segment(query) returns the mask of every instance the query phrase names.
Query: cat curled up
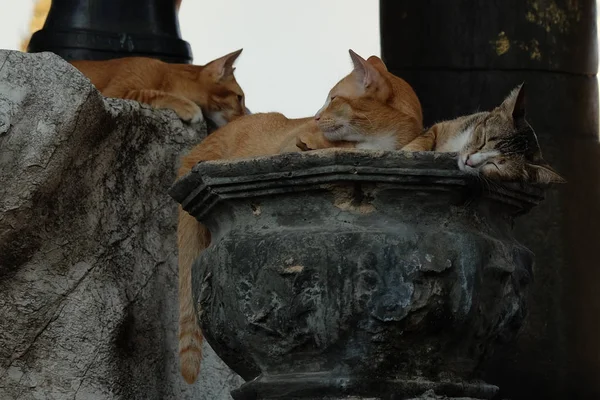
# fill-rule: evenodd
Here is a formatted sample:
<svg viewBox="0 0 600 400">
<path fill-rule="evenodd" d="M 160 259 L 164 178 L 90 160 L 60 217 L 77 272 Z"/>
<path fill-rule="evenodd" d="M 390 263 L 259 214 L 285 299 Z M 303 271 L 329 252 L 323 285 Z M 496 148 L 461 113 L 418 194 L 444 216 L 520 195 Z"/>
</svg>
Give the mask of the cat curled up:
<svg viewBox="0 0 600 400">
<path fill-rule="evenodd" d="M 355 68 L 331 89 L 324 105 L 313 118 L 289 119 L 278 113 L 253 114 L 235 120 L 214 132 L 182 158 L 179 178 L 187 173 L 200 161 L 243 158 L 298 151 L 302 149 L 330 147 L 349 147 L 388 150 L 398 149 L 410 142 L 422 132 L 422 113 L 420 103 L 415 93 L 408 83 L 388 72 L 383 62 L 378 57 L 372 56 L 365 60 L 351 50 L 350 55 Z M 178 224 L 179 299 L 179 348 L 181 372 L 186 382 L 193 383 L 199 374 L 203 336 L 198 324 L 192 297 L 191 268 L 193 262 L 210 243 L 210 232 L 194 218 L 180 208 Z"/>
<path fill-rule="evenodd" d="M 205 66 L 166 63 L 156 59 L 141 57 L 130 57 L 101 61 L 71 61 L 72 65 L 82 72 L 104 96 L 118 98 L 135 100 L 159 108 L 173 109 L 182 120 L 194 123 L 206 118 L 219 127 L 238 117 L 250 113 L 245 106 L 245 96 L 234 76 L 234 63 L 242 51 L 241 49 L 209 62 Z"/>
<path fill-rule="evenodd" d="M 406 151 L 422 151 L 455 152 L 459 154 L 458 161 L 459 169 L 468 173 L 498 180 L 538 183 L 562 183 L 566 181 L 544 161 L 536 134 L 525 118 L 525 86 L 523 84 L 513 90 L 500 105 L 490 112 L 481 112 L 438 123 L 434 125 L 402 149 Z"/>
</svg>

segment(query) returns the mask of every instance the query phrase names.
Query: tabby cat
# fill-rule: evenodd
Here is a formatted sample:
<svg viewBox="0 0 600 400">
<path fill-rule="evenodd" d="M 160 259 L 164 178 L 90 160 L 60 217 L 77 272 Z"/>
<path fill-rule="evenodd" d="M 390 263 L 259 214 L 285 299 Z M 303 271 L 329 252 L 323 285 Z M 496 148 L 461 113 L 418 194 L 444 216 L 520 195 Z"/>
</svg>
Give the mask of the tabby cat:
<svg viewBox="0 0 600 400">
<path fill-rule="evenodd" d="M 250 113 L 245 106 L 244 93 L 235 79 L 233 63 L 241 53 L 241 49 L 210 62 L 204 66 L 166 63 L 156 59 L 140 57 L 130 57 L 101 61 L 71 61 L 73 65 L 89 78 L 96 87 L 104 96 L 135 100 L 159 108 L 173 109 L 182 120 L 194 123 L 206 117 L 220 127 L 235 118 Z"/>
<path fill-rule="evenodd" d="M 459 153 L 458 162 L 459 169 L 469 173 L 500 180 L 542 183 L 562 183 L 566 181 L 548 165 L 543 159 L 536 135 L 525 117 L 525 86 L 521 85 L 511 92 L 501 105 L 489 112 L 481 112 L 451 120 L 437 123 L 402 149 L 408 151 L 422 151 L 455 152 Z"/>
<path fill-rule="evenodd" d="M 242 158 L 332 146 L 391 150 L 400 148 L 422 133 L 422 113 L 420 103 L 412 88 L 403 80 L 388 72 L 383 62 L 378 57 L 372 56 L 366 61 L 351 50 L 350 55 L 354 65 L 353 71 L 339 82 L 330 92 L 324 105 L 313 118 L 289 119 L 277 113 L 254 114 L 237 119 L 213 133 L 183 158 L 179 176 L 186 174 L 200 161 L 207 160 Z M 207 229 L 191 216 L 180 209 L 178 227 L 180 320 L 179 347 L 182 376 L 189 383 L 195 382 L 200 369 L 202 337 L 192 299 L 191 278 L 191 265 L 201 251 L 210 244 L 210 235 Z"/>
</svg>

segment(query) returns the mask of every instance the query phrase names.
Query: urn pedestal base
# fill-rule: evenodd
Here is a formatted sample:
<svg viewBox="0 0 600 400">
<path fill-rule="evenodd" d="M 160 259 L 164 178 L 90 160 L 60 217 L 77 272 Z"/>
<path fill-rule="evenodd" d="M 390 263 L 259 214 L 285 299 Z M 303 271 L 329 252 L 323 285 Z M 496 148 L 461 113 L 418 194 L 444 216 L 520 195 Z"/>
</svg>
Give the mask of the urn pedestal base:
<svg viewBox="0 0 600 400">
<path fill-rule="evenodd" d="M 231 393 L 234 400 L 265 400 L 269 399 L 302 400 L 370 400 L 451 399 L 488 400 L 493 398 L 498 392 L 498 387 L 481 382 L 460 383 L 450 382 L 434 382 L 426 380 L 394 380 L 367 382 L 354 378 L 342 377 L 335 374 L 325 373 L 301 373 L 299 374 L 286 374 L 271 376 L 262 375 L 239 388 Z"/>
</svg>

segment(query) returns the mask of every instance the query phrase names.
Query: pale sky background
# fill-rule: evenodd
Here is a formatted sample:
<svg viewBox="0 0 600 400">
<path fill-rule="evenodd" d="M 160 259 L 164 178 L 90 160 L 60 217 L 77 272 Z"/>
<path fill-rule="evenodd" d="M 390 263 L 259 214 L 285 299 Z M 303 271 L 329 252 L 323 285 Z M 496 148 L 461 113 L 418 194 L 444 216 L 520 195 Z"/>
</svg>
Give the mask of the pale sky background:
<svg viewBox="0 0 600 400">
<path fill-rule="evenodd" d="M 236 62 L 236 76 L 246 95 L 246 105 L 254 112 L 279 111 L 290 117 L 303 117 L 313 115 L 323 104 L 330 88 L 353 68 L 347 49 L 352 49 L 365 58 L 371 55 L 380 55 L 378 0 L 305 0 L 299 1 L 277 0 L 183 0 L 180 12 L 180 25 L 183 38 L 191 44 L 195 63 L 200 65 L 240 48 L 245 49 Z M 0 49 L 18 49 L 21 39 L 27 32 L 34 0 L 0 0 Z"/>
<path fill-rule="evenodd" d="M 246 94 L 246 104 L 254 112 L 279 111 L 290 117 L 300 117 L 312 115 L 321 107 L 329 90 L 337 81 L 352 69 L 347 50 L 351 48 L 364 57 L 380 54 L 378 0 L 304 0 L 300 1 L 274 0 L 183 0 L 180 12 L 180 23 L 182 35 L 192 46 L 195 64 L 202 64 L 240 48 L 245 48 L 236 64 L 236 76 Z M 0 49 L 17 49 L 21 40 L 27 33 L 34 0 L 0 0 Z"/>
</svg>

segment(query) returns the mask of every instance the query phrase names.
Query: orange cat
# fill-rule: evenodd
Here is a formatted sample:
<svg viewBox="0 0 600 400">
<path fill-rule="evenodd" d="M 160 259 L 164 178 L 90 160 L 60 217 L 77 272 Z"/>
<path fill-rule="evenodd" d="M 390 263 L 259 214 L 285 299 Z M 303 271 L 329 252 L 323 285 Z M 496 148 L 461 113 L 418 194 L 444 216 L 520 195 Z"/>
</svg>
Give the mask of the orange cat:
<svg viewBox="0 0 600 400">
<path fill-rule="evenodd" d="M 544 161 L 535 132 L 525 118 L 525 89 L 522 85 L 512 91 L 502 104 L 489 112 L 481 112 L 438 123 L 433 126 L 401 150 L 408 151 L 422 151 L 455 152 L 459 153 L 458 166 L 462 171 L 476 175 L 506 181 L 521 181 L 537 183 L 562 183 L 566 181 Z"/>
<path fill-rule="evenodd" d="M 403 80 L 389 73 L 384 64 L 378 57 L 372 56 L 367 61 L 349 50 L 355 68 L 331 90 L 325 104 L 313 118 L 289 119 L 278 113 L 255 114 L 239 118 L 213 133 L 183 158 L 179 176 L 186 174 L 198 161 L 252 157 L 286 152 L 329 147 L 349 147 L 391 150 L 400 148 L 422 133 L 422 113 L 420 103 L 412 88 Z M 189 383 L 194 382 L 200 370 L 202 337 L 192 299 L 191 278 L 191 266 L 202 250 L 210 244 L 210 235 L 206 228 L 191 216 L 180 209 L 178 229 L 180 323 L 179 346 L 182 376 Z"/>
<path fill-rule="evenodd" d="M 156 59 L 140 57 L 131 57 L 101 61 L 71 61 L 73 65 L 89 78 L 103 96 L 135 100 L 159 108 L 173 109 L 183 121 L 198 122 L 205 116 L 219 127 L 238 117 L 249 113 L 245 106 L 244 93 L 235 79 L 233 64 L 242 51 L 241 49 L 213 61 L 204 66 L 166 63 Z"/>
</svg>

